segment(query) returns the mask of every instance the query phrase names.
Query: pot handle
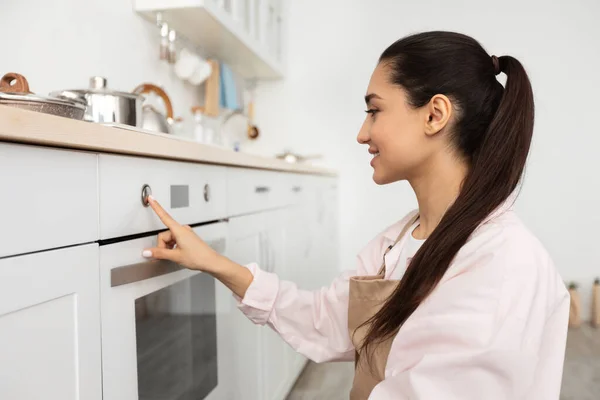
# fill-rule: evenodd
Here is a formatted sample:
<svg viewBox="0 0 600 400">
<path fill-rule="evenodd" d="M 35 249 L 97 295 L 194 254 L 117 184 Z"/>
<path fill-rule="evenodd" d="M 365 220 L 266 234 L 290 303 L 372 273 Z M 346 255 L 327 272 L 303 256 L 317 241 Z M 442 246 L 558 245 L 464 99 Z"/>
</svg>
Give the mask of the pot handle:
<svg viewBox="0 0 600 400">
<path fill-rule="evenodd" d="M 6 73 L 0 80 L 0 92 L 9 93 L 31 93 L 30 91 L 28 82 L 24 76 L 20 74 L 10 72 L 12 73 Z M 10 84 L 14 82 L 14 84 Z"/>
<path fill-rule="evenodd" d="M 174 117 L 172 104 L 170 99 L 166 92 L 161 88 L 153 84 L 145 83 L 140 85 L 134 89 L 133 93 L 138 94 L 155 93 L 161 97 L 165 105 L 167 114 L 167 118 L 172 120 Z"/>
</svg>

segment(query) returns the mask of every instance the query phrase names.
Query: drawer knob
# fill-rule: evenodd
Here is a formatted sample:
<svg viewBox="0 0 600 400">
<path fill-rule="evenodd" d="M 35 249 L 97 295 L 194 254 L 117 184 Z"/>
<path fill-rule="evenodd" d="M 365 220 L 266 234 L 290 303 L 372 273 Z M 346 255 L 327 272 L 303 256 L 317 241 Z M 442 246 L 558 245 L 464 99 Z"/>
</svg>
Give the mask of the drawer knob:
<svg viewBox="0 0 600 400">
<path fill-rule="evenodd" d="M 209 202 L 210 200 L 210 189 L 209 184 L 205 184 L 203 193 L 205 202 Z"/>
<path fill-rule="evenodd" d="M 141 195 L 141 201 L 144 207 L 148 207 L 149 205 L 148 197 L 151 195 L 152 195 L 152 191 L 149 185 L 148 184 L 144 184 L 142 188 Z"/>
</svg>

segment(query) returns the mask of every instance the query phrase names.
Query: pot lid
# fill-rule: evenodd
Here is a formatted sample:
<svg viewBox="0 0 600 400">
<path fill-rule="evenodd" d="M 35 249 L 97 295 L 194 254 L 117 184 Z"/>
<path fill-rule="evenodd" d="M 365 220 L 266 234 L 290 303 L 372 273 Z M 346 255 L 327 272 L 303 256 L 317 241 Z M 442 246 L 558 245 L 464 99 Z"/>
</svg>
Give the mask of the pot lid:
<svg viewBox="0 0 600 400">
<path fill-rule="evenodd" d="M 48 97 L 36 95 L 30 91 L 28 82 L 24 76 L 16 73 L 6 73 L 0 80 L 0 103 L 7 102 L 26 102 L 50 104 L 75 107 L 84 110 L 86 106 L 85 103 L 78 99 L 59 98 L 52 96 Z"/>
<path fill-rule="evenodd" d="M 135 93 L 112 90 L 108 89 L 106 77 L 92 76 L 89 81 L 89 87 L 86 89 L 69 89 L 50 93 L 51 96 L 56 96 L 68 98 L 77 98 L 85 96 L 87 94 L 103 94 L 134 99 L 143 99 L 145 96 Z"/>
</svg>

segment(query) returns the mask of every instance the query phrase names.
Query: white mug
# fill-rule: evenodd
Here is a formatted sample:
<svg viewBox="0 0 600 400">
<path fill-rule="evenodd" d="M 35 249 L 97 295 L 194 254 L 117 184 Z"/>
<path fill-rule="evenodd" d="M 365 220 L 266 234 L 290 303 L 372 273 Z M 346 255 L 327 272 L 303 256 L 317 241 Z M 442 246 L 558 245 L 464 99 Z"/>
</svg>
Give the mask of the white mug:
<svg viewBox="0 0 600 400">
<path fill-rule="evenodd" d="M 193 73 L 189 79 L 187 80 L 194 85 L 199 85 L 209 78 L 212 72 L 212 68 L 210 63 L 203 59 L 197 57 L 198 61 L 197 65 Z"/>
<path fill-rule="evenodd" d="M 193 74 L 195 70 L 198 66 L 199 62 L 194 54 L 185 48 L 180 51 L 179 57 L 174 67 L 176 75 L 182 80 L 189 79 Z"/>
</svg>

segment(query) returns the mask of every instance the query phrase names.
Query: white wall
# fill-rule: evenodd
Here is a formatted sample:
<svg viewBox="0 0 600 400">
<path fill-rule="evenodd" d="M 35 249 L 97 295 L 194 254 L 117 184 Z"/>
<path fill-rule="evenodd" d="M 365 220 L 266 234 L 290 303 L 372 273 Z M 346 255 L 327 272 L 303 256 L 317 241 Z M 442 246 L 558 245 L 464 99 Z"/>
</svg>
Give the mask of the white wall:
<svg viewBox="0 0 600 400">
<path fill-rule="evenodd" d="M 149 82 L 161 85 L 171 97 L 176 115 L 189 116 L 189 107 L 203 99 L 200 89 L 180 81 L 175 75 L 172 68 L 164 62 L 158 60 L 159 33 L 155 25 L 144 20 L 133 12 L 133 2 L 129 0 L 1 0 L 0 5 L 0 73 L 17 72 L 26 76 L 33 92 L 45 95 L 54 90 L 64 89 L 87 88 L 90 75 L 106 76 L 110 88 L 123 91 L 131 91 L 140 83 Z"/>
<path fill-rule="evenodd" d="M 405 182 L 379 188 L 372 181 L 367 150 L 354 141 L 364 116 L 363 99 L 370 75 L 381 52 L 396 39 L 410 33 L 423 30 L 454 30 L 469 34 L 481 41 L 491 54 L 509 54 L 522 60 L 529 72 L 535 90 L 537 111 L 534 142 L 524 188 L 517 204 L 519 214 L 549 250 L 565 280 L 574 280 L 580 283 L 587 318 L 591 282 L 600 274 L 599 215 L 595 213 L 600 203 L 600 189 L 595 175 L 600 171 L 600 134 L 596 122 L 596 98 L 600 90 L 597 73 L 600 62 L 600 26 L 597 19 L 600 14 L 600 2 L 593 0 L 561 2 L 510 0 L 500 2 L 473 0 L 438 1 L 358 0 L 291 0 L 289 27 L 288 76 L 285 82 L 262 86 L 256 112 L 262 117 L 264 136 L 253 150 L 272 154 L 288 144 L 299 153 L 324 152 L 328 162 L 341 170 L 341 268 L 354 268 L 355 255 L 370 238 L 416 205 L 412 192 Z"/>
<path fill-rule="evenodd" d="M 600 141 L 595 122 L 594 96 L 600 91 L 596 70 L 600 64 L 599 26 L 600 4 L 597 0 L 564 1 L 554 5 L 542 0 L 509 0 L 502 2 L 467 0 L 450 2 L 437 0 L 406 1 L 390 0 L 288 0 L 290 4 L 288 64 L 289 74 L 285 82 L 264 84 L 258 89 L 257 116 L 263 137 L 249 148 L 255 153 L 274 154 L 288 146 L 297 152 L 326 154 L 325 163 L 339 167 L 341 174 L 341 268 L 353 268 L 356 254 L 370 238 L 416 205 L 411 189 L 403 183 L 378 188 L 372 181 L 367 150 L 354 141 L 364 116 L 363 98 L 371 72 L 381 51 L 396 39 L 411 32 L 435 29 L 457 30 L 475 36 L 491 53 L 512 55 L 521 59 L 529 70 L 536 94 L 537 108 L 536 132 L 525 186 L 517 206 L 521 216 L 548 248 L 565 280 L 576 280 L 582 285 L 584 305 L 588 309 L 591 280 L 600 274 L 596 227 L 600 219 L 595 210 L 600 202 L 600 190 L 594 175 L 600 168 Z M 202 99 L 200 90 L 179 81 L 166 64 L 157 62 L 157 30 L 134 13 L 130 0 L 79 1 L 75 0 L 2 0 L 0 7 L 1 72 L 16 71 L 28 76 L 33 91 L 43 94 L 55 89 L 85 87 L 90 75 L 105 75 L 113 89 L 130 90 L 143 81 L 161 83 L 172 97 L 177 114 L 185 114 L 189 105 Z"/>
</svg>

